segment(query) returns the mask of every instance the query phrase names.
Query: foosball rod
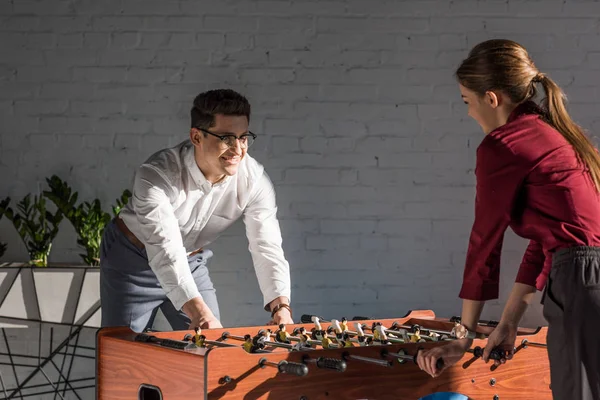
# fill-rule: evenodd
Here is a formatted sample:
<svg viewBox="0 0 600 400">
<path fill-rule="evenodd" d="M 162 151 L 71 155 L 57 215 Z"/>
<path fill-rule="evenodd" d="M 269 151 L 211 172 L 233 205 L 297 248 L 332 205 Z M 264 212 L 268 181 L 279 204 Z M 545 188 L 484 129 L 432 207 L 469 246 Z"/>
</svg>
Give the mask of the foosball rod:
<svg viewBox="0 0 600 400">
<path fill-rule="evenodd" d="M 308 341 L 307 339 L 307 344 L 312 345 L 320 345 L 321 343 L 320 341 L 309 339 Z M 291 341 L 300 342 L 301 340 L 297 336 L 291 335 L 290 334 L 289 338 Z M 274 333 L 270 333 L 270 337 L 276 338 L 278 334 Z M 267 343 L 273 343 L 271 341 Z M 279 342 L 274 342 L 277 343 Z"/>
<path fill-rule="evenodd" d="M 346 367 L 346 364 L 344 360 L 329 358 L 324 357 L 312 358 L 306 353 L 303 357 L 303 362 L 308 363 L 314 363 L 318 368 L 323 369 L 329 369 L 341 372 L 345 371 Z M 291 351 L 295 350 L 293 345 L 279 342 L 270 342 L 265 342 L 265 346 L 272 346 L 276 347 L 285 348 Z M 317 349 L 311 347 L 299 347 L 296 351 L 313 351 Z M 317 346 L 322 344 L 320 342 L 316 341 Z M 295 337 L 290 336 L 290 340 Z"/>
<path fill-rule="evenodd" d="M 399 329 L 412 330 L 414 325 L 410 326 L 401 324 L 395 321 L 392 325 L 390 329 L 385 329 L 386 333 L 391 334 L 398 334 L 399 332 L 394 329 Z M 452 332 L 450 331 L 438 329 L 430 329 L 425 327 L 421 327 L 420 330 L 422 331 L 433 332 L 442 335 L 452 336 Z M 422 337 L 432 341 L 435 341 L 430 336 L 423 334 Z M 408 332 L 406 333 L 410 336 L 415 334 L 414 333 Z"/>
<path fill-rule="evenodd" d="M 402 339 L 396 337 L 400 334 L 399 331 L 392 329 L 387 328 L 383 330 L 387 335 L 391 335 L 396 336 L 393 338 L 387 338 L 387 340 L 393 343 L 409 343 L 411 342 L 406 342 Z M 450 335 L 450 332 L 423 328 L 422 331 L 428 331 L 446 334 Z M 404 329 L 412 329 L 412 327 L 401 325 L 394 322 L 395 325 L 392 327 L 398 327 Z M 372 328 L 365 324 L 362 324 L 361 328 L 373 332 Z M 424 334 L 420 337 L 431 341 L 435 341 L 434 339 L 427 335 Z M 347 331 L 348 334 L 358 335 L 358 333 L 354 331 Z M 406 334 L 409 336 L 415 336 L 415 334 L 407 331 Z M 374 336 L 371 334 L 365 334 L 365 337 L 369 337 L 371 338 Z"/>
<path fill-rule="evenodd" d="M 320 317 L 312 315 L 305 314 L 301 316 L 301 321 L 304 323 L 309 323 L 314 322 L 312 318 L 319 318 L 319 321 L 330 323 L 332 322 L 325 320 Z M 439 330 L 427 329 L 422 330 L 430 331 L 442 334 L 451 335 L 451 332 Z M 388 341 L 395 343 L 407 343 L 403 340 L 398 338 L 388 338 Z M 401 325 L 394 321 L 395 326 L 406 330 L 412 329 L 412 327 Z M 398 335 L 398 332 L 391 329 L 385 329 L 386 334 Z M 349 331 L 344 331 L 350 335 L 358 336 L 358 333 L 354 331 L 348 330 Z M 364 323 L 360 325 L 365 329 L 372 331 L 373 330 Z M 408 332 L 406 333 L 410 336 L 414 336 L 414 333 Z M 425 335 L 422 335 L 426 338 L 433 341 L 433 339 Z M 372 335 L 366 335 L 364 336 L 372 338 Z"/>
<path fill-rule="evenodd" d="M 311 358 L 307 354 L 303 358 L 303 363 L 314 363 L 319 369 L 329 369 L 341 372 L 345 371 L 346 367 L 345 361 L 337 359 L 321 357 L 316 358 Z M 293 350 L 293 345 L 284 343 L 272 342 L 265 342 L 265 346 L 270 346 L 288 349 L 289 350 Z M 222 334 L 223 339 L 229 339 L 245 341 L 244 337 L 229 334 L 227 331 Z M 312 348 L 305 347 L 298 350 L 300 351 L 305 350 L 316 350 Z M 294 368 L 288 366 L 296 364 L 288 362 L 285 368 Z M 265 350 L 260 352 L 271 353 Z M 277 365 L 285 365 L 281 363 Z M 255 352 L 258 352 L 256 349 Z"/>
<path fill-rule="evenodd" d="M 540 347 L 547 348 L 547 344 L 541 343 L 531 342 L 527 339 L 523 339 L 521 343 L 522 346 L 525 347 L 529 346 L 536 347 Z"/>
<path fill-rule="evenodd" d="M 342 355 L 342 360 L 321 357 L 317 359 L 308 360 L 308 355 L 304 355 L 304 361 L 310 361 L 316 363 L 321 368 L 333 369 L 342 372 L 346 369 L 345 360 L 353 360 L 377 365 L 385 367 L 389 367 L 393 366 L 393 362 L 390 361 L 355 355 L 351 355 L 347 350 Z M 323 346 L 320 341 L 315 341 L 318 346 Z M 336 344 L 335 343 L 335 348 L 337 349 L 344 348 Z M 296 337 L 290 335 L 290 339 L 295 339 L 300 340 Z M 364 335 L 367 336 L 372 337 L 372 335 Z M 328 335 L 328 337 L 335 337 Z M 237 338 L 244 339 L 239 337 Z"/>
<path fill-rule="evenodd" d="M 342 356 L 343 360 L 354 360 L 368 363 L 378 365 L 384 367 L 390 367 L 394 366 L 392 361 L 376 359 L 374 358 L 366 357 L 355 355 L 353 355 L 348 352 L 344 352 Z"/>
<path fill-rule="evenodd" d="M 318 368 L 334 370 L 340 372 L 344 372 L 347 366 L 346 362 L 342 359 L 342 360 L 338 359 L 321 357 L 315 358 L 311 358 L 307 355 L 304 355 L 303 360 L 304 363 L 314 363 Z"/>
<path fill-rule="evenodd" d="M 317 318 L 323 322 L 330 323 L 333 321 L 327 321 L 320 317 L 315 315 L 303 314 L 301 317 L 301 321 L 304 323 L 310 323 L 315 321 L 313 320 Z M 405 343 L 404 340 L 396 338 L 388 338 L 388 341 L 395 343 Z M 349 330 L 343 331 L 350 336 L 359 336 L 358 332 L 353 331 Z M 327 335 L 328 338 L 333 339 L 337 339 L 336 335 Z M 356 339 L 350 339 L 351 342 L 356 343 L 361 343 Z M 369 338 L 373 338 L 373 335 L 365 334 L 364 337 Z"/>
<path fill-rule="evenodd" d="M 423 350 L 422 348 L 419 348 L 414 356 L 411 356 L 405 353 L 404 350 L 400 350 L 400 352 L 394 353 L 390 352 L 386 349 L 382 349 L 381 354 L 382 357 L 391 357 L 406 361 L 411 361 L 418 365 L 417 360 L 419 352 Z M 443 358 L 439 358 L 436 362 L 436 367 L 438 370 L 444 367 L 444 363 Z"/>
<path fill-rule="evenodd" d="M 365 362 L 387 367 L 391 367 L 394 363 L 384 360 L 382 360 L 366 357 L 351 355 L 347 352 L 344 352 L 342 356 L 342 360 L 320 357 L 316 359 L 310 359 L 308 355 L 304 355 L 304 362 L 314 362 L 319 368 L 323 368 L 335 370 L 342 372 L 346 369 L 346 365 L 345 360 L 353 360 Z M 316 345 L 323 346 L 320 341 L 314 341 Z M 290 339 L 299 340 L 297 337 L 291 336 Z M 344 348 L 336 344 L 336 349 Z M 273 343 L 272 341 L 267 343 Z"/>
<path fill-rule="evenodd" d="M 399 322 L 394 322 L 391 327 L 392 329 L 387 328 L 384 331 L 388 334 L 396 335 L 400 333 L 394 329 L 402 329 L 409 330 L 413 329 L 413 326 L 404 325 L 397 323 Z M 441 335 L 446 335 L 451 337 L 453 336 L 451 331 L 444 330 L 438 329 L 431 329 L 424 327 L 420 327 L 421 331 L 433 332 L 437 333 Z M 480 333 L 476 332 L 477 338 L 481 339 L 485 339 L 487 335 Z M 423 334 L 422 338 L 432 341 L 436 341 L 428 335 Z M 372 330 L 370 327 L 363 323 L 363 329 Z M 408 332 L 406 333 L 410 336 L 414 336 L 414 333 Z"/>
<path fill-rule="evenodd" d="M 306 343 L 310 345 L 323 346 L 322 342 L 318 340 L 309 339 Z M 298 342 L 301 340 L 297 336 L 291 335 L 287 338 L 292 341 Z M 336 348 L 343 348 L 337 343 L 332 343 L 331 347 L 329 347 L 333 349 Z M 329 334 L 325 336 L 330 339 L 336 339 L 337 341 L 337 336 Z M 349 340 L 354 343 L 359 343 L 358 340 L 354 339 L 355 340 L 351 339 Z M 277 337 L 276 333 L 271 333 L 270 335 L 275 338 Z"/>
<path fill-rule="evenodd" d="M 236 340 L 244 342 L 246 341 L 244 337 L 229 334 L 229 332 L 223 332 L 221 336 L 222 340 L 231 339 Z M 260 349 L 256 349 L 255 351 L 254 349 L 254 353 L 272 353 L 269 351 Z M 238 346 L 234 345 L 230 345 L 228 346 L 243 347 L 243 345 Z M 219 342 L 217 343 L 221 343 L 223 342 Z"/>
<path fill-rule="evenodd" d="M 401 333 L 397 331 L 392 329 L 387 328 L 383 331 L 388 335 L 398 336 Z M 393 339 L 388 338 L 389 341 L 400 343 L 406 343 L 403 339 L 395 338 L 391 338 Z M 372 328 L 366 325 L 367 324 L 362 324 L 362 329 L 368 330 L 372 332 L 373 332 Z M 428 336 L 423 334 L 421 337 L 426 338 L 432 341 L 434 340 Z M 410 336 L 414 336 L 415 334 L 407 331 L 407 335 Z M 398 326 L 403 328 L 401 329 L 407 329 L 399 325 Z M 424 329 L 422 330 L 426 330 L 428 329 Z"/>
<path fill-rule="evenodd" d="M 307 344 L 312 345 L 317 345 L 322 346 L 322 342 L 318 340 L 310 339 L 308 341 L 307 339 Z M 301 341 L 299 340 L 301 339 L 294 335 L 290 335 L 289 338 L 292 341 Z M 337 338 L 335 335 L 327 334 L 326 337 L 330 339 L 336 339 L 337 342 Z M 355 332 L 351 331 L 344 331 L 350 335 L 354 335 L 357 336 L 359 335 Z M 277 338 L 277 334 L 272 332 L 270 336 L 274 338 Z M 351 342 L 356 343 L 361 343 L 356 339 L 350 339 Z M 338 348 L 342 348 L 339 345 L 334 343 L 333 347 Z M 372 335 L 365 335 L 365 337 L 372 337 Z M 295 333 L 295 329 L 294 332 L 292 333 Z"/>
<path fill-rule="evenodd" d="M 151 343 L 164 347 L 175 349 L 185 350 L 195 347 L 192 343 L 184 341 L 169 339 L 160 338 L 155 336 L 144 333 L 140 333 L 136 335 L 134 340 L 138 342 Z"/>
<path fill-rule="evenodd" d="M 393 363 L 389 361 L 372 358 L 368 357 L 353 355 L 346 351 L 342 355 L 343 362 L 344 361 L 348 360 L 352 360 L 369 363 L 385 367 L 389 367 L 393 366 Z M 335 349 L 341 349 L 346 348 L 341 346 L 336 345 Z M 321 345 L 323 344 L 318 344 Z"/>
<path fill-rule="evenodd" d="M 290 350 L 292 349 L 292 345 L 279 342 L 274 342 L 268 341 L 270 342 L 264 342 L 265 346 L 268 346 L 282 348 Z M 228 332 L 223 332 L 221 336 L 222 339 L 230 339 L 245 342 L 246 340 L 244 337 L 236 335 L 232 335 Z M 269 351 L 265 351 L 263 352 L 267 352 Z"/>
<path fill-rule="evenodd" d="M 351 331 L 347 331 L 343 332 L 346 333 L 350 336 L 358 336 L 358 333 Z M 325 336 L 330 339 L 334 339 L 337 341 L 338 339 L 336 335 L 328 334 Z M 357 343 L 360 344 L 360 342 L 358 339 L 350 338 L 349 341 L 353 343 Z M 315 340 L 311 340 L 314 344 L 322 346 L 322 345 L 321 341 Z M 343 347 L 338 344 L 340 343 L 333 343 L 332 349 L 333 348 L 341 348 Z M 364 336 L 368 338 L 372 338 L 374 336 L 370 334 L 365 334 Z"/>
<path fill-rule="evenodd" d="M 203 341 L 202 339 L 202 346 L 207 345 L 211 345 L 217 347 L 239 347 L 239 346 L 232 344 L 216 341 L 204 339 Z M 184 341 L 188 341 L 192 343 L 194 343 L 192 335 L 188 334 L 184 337 Z"/>
<path fill-rule="evenodd" d="M 394 330 L 394 328 L 399 329 L 412 330 L 414 326 L 403 325 L 397 322 L 394 322 L 391 327 L 393 329 L 388 329 L 389 333 L 394 334 L 394 331 L 396 334 L 400 333 L 396 330 Z M 450 336 L 452 335 L 451 331 L 442 330 L 436 329 L 429 329 L 421 326 L 420 330 L 422 331 L 433 332 L 442 335 L 446 335 Z M 432 341 L 435 341 L 429 336 L 424 334 L 421 336 Z M 409 336 L 414 334 L 415 333 L 408 332 L 407 333 Z"/>
<path fill-rule="evenodd" d="M 280 373 L 290 374 L 300 376 L 306 376 L 308 373 L 308 368 L 306 364 L 296 363 L 292 362 L 288 362 L 284 360 L 279 361 L 278 363 L 270 361 L 265 358 L 261 358 L 257 364 L 262 368 L 268 366 L 277 368 Z"/>
<path fill-rule="evenodd" d="M 495 327 L 499 324 L 499 321 L 491 320 L 478 320 L 477 324 L 482 326 Z M 449 319 L 450 322 L 457 322 L 461 323 L 462 319 L 461 316 L 454 316 Z"/>
<path fill-rule="evenodd" d="M 329 323 L 330 321 L 318 316 L 314 315 L 306 314 L 301 315 L 301 323 L 309 323 L 313 322 L 313 317 L 319 318 L 320 321 Z M 483 326 L 497 326 L 499 322 L 492 320 L 479 320 L 476 324 Z M 442 330 L 428 329 L 423 329 L 430 331 L 443 334 L 451 334 L 451 332 Z M 366 317 L 356 317 L 352 319 L 358 321 L 365 320 L 374 320 L 374 318 Z M 450 322 L 461 321 L 461 317 L 454 316 L 448 321 Z M 393 323 L 404 329 L 412 328 L 395 322 Z M 366 324 L 362 324 L 363 326 Z"/>
<path fill-rule="evenodd" d="M 407 343 L 403 340 L 398 338 L 387 338 L 387 342 L 388 341 L 392 343 L 397 343 L 402 344 Z M 359 336 L 359 333 L 355 331 L 348 330 L 343 332 L 346 333 L 350 336 Z M 373 339 L 375 335 L 371 334 L 364 334 L 364 337 Z M 361 343 L 356 339 L 351 339 L 350 341 L 354 343 Z M 338 338 L 334 335 L 328 335 L 329 338 L 333 338 L 337 339 Z M 368 330 L 372 330 L 371 329 L 367 327 Z"/>
<path fill-rule="evenodd" d="M 269 346 L 274 347 L 287 349 L 291 351 L 294 350 L 294 345 L 275 341 L 268 341 L 263 342 L 266 347 Z M 314 349 L 310 347 L 304 347 L 303 350 L 309 350 L 307 351 L 314 350 Z"/>
<path fill-rule="evenodd" d="M 381 353 L 382 357 L 391 357 L 396 358 L 402 360 L 412 361 L 417 365 L 417 358 L 420 351 L 424 350 L 423 348 L 419 348 L 414 356 L 411 356 L 405 353 L 404 350 L 400 350 L 400 352 L 393 353 L 388 351 L 387 349 L 382 349 Z M 498 348 L 494 348 L 490 353 L 489 358 L 493 360 L 501 360 L 504 356 L 503 351 Z M 476 347 L 472 349 L 468 349 L 467 352 L 472 353 L 475 358 L 479 358 L 483 356 L 483 350 L 480 346 L 476 346 Z M 444 367 L 444 362 L 443 358 L 439 358 L 436 362 L 436 369 L 440 370 Z"/>
<path fill-rule="evenodd" d="M 405 343 L 403 340 L 395 338 L 388 338 L 388 341 L 395 343 Z M 346 333 L 350 336 L 359 336 L 358 332 L 348 330 L 343 332 Z M 321 345 L 322 347 L 322 343 L 320 341 L 311 339 L 309 342 L 310 344 Z M 325 336 L 330 339 L 334 339 L 337 341 L 338 339 L 336 335 L 328 334 Z M 349 342 L 356 343 L 360 343 L 359 339 L 350 338 Z M 375 337 L 371 334 L 364 334 L 364 337 L 369 338 Z M 343 348 L 336 343 L 332 343 L 335 348 Z M 295 336 L 291 336 L 290 339 L 295 340 L 299 340 Z"/>
<path fill-rule="evenodd" d="M 219 341 L 207 340 L 206 339 L 202 342 L 205 344 L 211 345 L 217 347 L 239 347 L 239 346 L 232 344 L 220 342 Z"/>
<path fill-rule="evenodd" d="M 305 355 L 302 361 L 309 362 L 314 362 L 318 368 L 325 369 L 330 369 L 342 372 L 346 369 L 346 364 L 344 360 L 320 357 L 316 359 L 311 358 L 307 355 Z M 264 343 L 265 346 L 269 346 L 287 349 L 291 351 L 294 350 L 294 346 L 290 344 L 269 341 Z M 221 337 L 224 339 L 231 339 L 245 342 L 244 337 L 229 334 L 228 332 L 224 332 Z M 300 351 L 314 351 L 315 349 L 308 347 L 302 347 L 297 350 Z M 268 350 L 256 349 L 254 353 L 270 353 Z M 316 343 L 320 345 L 320 342 Z"/>
</svg>

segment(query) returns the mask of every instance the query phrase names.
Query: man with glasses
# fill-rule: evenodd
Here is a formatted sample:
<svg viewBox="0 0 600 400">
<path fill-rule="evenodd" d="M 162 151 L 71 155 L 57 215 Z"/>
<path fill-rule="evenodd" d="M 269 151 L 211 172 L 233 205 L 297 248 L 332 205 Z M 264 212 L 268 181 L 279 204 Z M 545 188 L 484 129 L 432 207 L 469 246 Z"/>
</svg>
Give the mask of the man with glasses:
<svg viewBox="0 0 600 400">
<path fill-rule="evenodd" d="M 138 168 L 135 175 L 132 197 L 117 217 L 104 230 L 101 248 L 101 292 L 102 326 L 128 326 L 137 333 L 151 327 L 158 309 L 162 311 L 174 330 L 222 327 L 216 294 L 206 265 L 213 252 L 203 248 L 212 242 L 239 218 L 243 217 L 250 250 L 263 300 L 264 309 L 271 313 L 271 324 L 291 324 L 289 264 L 284 257 L 274 189 L 262 165 L 246 153 L 257 136 L 249 131 L 250 105 L 245 97 L 231 90 L 212 90 L 196 96 L 191 112 L 190 138 L 175 147 L 158 151 Z"/>
</svg>

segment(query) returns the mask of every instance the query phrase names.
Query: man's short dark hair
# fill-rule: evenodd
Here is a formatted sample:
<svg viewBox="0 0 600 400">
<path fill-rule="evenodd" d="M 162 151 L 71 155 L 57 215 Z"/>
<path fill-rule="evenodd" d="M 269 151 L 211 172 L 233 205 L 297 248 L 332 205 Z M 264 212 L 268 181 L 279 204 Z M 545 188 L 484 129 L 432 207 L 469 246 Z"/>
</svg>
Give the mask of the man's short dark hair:
<svg viewBox="0 0 600 400">
<path fill-rule="evenodd" d="M 233 90 L 229 89 L 218 89 L 204 92 L 198 95 L 194 100 L 193 106 L 191 110 L 191 128 L 207 129 L 215 125 L 215 114 L 221 114 L 229 116 L 246 116 L 249 123 L 251 108 L 249 102 L 244 96 Z"/>
</svg>

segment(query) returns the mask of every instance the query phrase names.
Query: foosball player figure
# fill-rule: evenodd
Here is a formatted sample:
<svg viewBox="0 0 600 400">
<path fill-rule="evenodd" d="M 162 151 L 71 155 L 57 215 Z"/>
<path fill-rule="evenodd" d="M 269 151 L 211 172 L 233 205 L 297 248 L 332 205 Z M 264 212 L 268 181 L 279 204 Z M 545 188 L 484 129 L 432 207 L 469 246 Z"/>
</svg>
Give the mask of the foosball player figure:
<svg viewBox="0 0 600 400">
<path fill-rule="evenodd" d="M 315 328 L 313 328 L 312 327 L 310 336 L 312 340 L 320 340 L 317 336 L 317 332 L 321 332 Z"/>
<path fill-rule="evenodd" d="M 378 334 L 377 336 L 378 338 L 378 344 L 383 345 L 388 343 L 386 332 L 385 333 L 385 328 L 382 324 L 378 322 L 376 325 L 375 330 Z"/>
<path fill-rule="evenodd" d="M 341 340 L 339 342 L 342 347 L 354 347 L 354 344 L 351 342 L 350 337 L 348 333 L 344 332 L 345 333 L 341 334 L 342 336 Z"/>
<path fill-rule="evenodd" d="M 325 334 L 328 335 L 333 335 L 331 334 L 337 335 L 337 333 L 336 333 L 334 328 L 332 327 L 334 326 L 330 326 L 326 329 Z"/>
<path fill-rule="evenodd" d="M 322 345 L 323 349 L 335 348 L 335 346 L 332 346 L 333 342 L 332 341 L 328 336 L 326 331 L 324 330 L 316 330 L 315 333 L 317 340 L 320 340 Z"/>
<path fill-rule="evenodd" d="M 204 342 L 206 339 L 205 335 L 203 335 L 200 333 L 201 331 L 199 327 L 196 327 L 195 330 L 195 334 L 192 339 L 193 343 L 198 347 L 202 347 L 204 346 Z"/>
<path fill-rule="evenodd" d="M 272 333 L 271 329 L 265 329 L 267 330 L 262 330 L 262 337 L 258 340 L 261 342 L 265 345 L 266 345 L 266 342 L 270 342 L 271 340 L 271 333 Z"/>
<path fill-rule="evenodd" d="M 372 340 L 373 338 L 373 342 L 379 342 L 380 340 L 380 333 L 377 329 L 377 323 L 375 322 L 373 322 L 371 327 L 371 331 L 373 335 Z"/>
<path fill-rule="evenodd" d="M 429 333 L 429 337 L 431 337 L 433 341 L 439 341 L 440 336 L 441 335 L 436 332 L 430 331 Z"/>
<path fill-rule="evenodd" d="M 318 335 L 322 328 L 318 317 L 314 317 L 312 318 L 315 326 L 311 330 L 311 337 L 313 340 L 317 340 L 320 341 L 321 339 L 321 335 Z"/>
<path fill-rule="evenodd" d="M 361 326 L 360 323 L 355 323 L 356 330 L 358 335 L 357 334 L 357 339 L 359 343 L 359 346 L 367 346 L 367 341 Z"/>
<path fill-rule="evenodd" d="M 346 317 L 342 317 L 340 327 L 341 325 L 342 332 L 347 332 L 348 330 L 348 323 Z"/>
<path fill-rule="evenodd" d="M 306 329 L 303 327 L 301 327 L 294 331 L 295 335 L 299 338 L 298 342 L 294 344 L 293 349 L 299 351 L 305 348 L 308 348 L 313 347 L 307 342 L 310 338 L 308 334 L 306 333 Z"/>
<path fill-rule="evenodd" d="M 336 338 L 334 342 L 342 347 L 344 346 L 341 343 L 343 339 L 343 332 L 341 327 L 338 321 L 334 319 L 333 319 L 330 326 L 327 330 L 328 335 L 329 334 L 334 333 Z"/>
<path fill-rule="evenodd" d="M 300 341 L 304 343 L 308 346 L 309 346 L 308 342 L 310 338 L 306 331 L 307 330 L 303 327 L 300 327 L 297 332 L 297 336 L 299 337 Z"/>
<path fill-rule="evenodd" d="M 420 327 L 419 325 L 415 325 L 412 327 L 413 333 L 411 337 L 410 336 L 410 340 L 412 343 L 416 343 L 420 341 L 421 341 L 420 331 Z"/>
<path fill-rule="evenodd" d="M 245 348 L 243 349 L 249 353 L 253 353 L 255 349 L 255 347 L 253 343 L 251 335 L 247 334 L 244 336 L 244 340 L 245 340 L 241 347 Z"/>
<path fill-rule="evenodd" d="M 290 334 L 286 331 L 286 327 L 285 324 L 281 324 L 280 323 L 279 328 L 276 332 L 275 340 L 278 342 L 289 344 L 292 342 L 289 338 Z"/>
<path fill-rule="evenodd" d="M 397 331 L 396 336 L 400 337 L 404 342 L 404 343 L 408 343 L 410 342 L 410 338 L 407 330 L 403 328 L 399 328 Z"/>
<path fill-rule="evenodd" d="M 264 349 L 266 346 L 266 342 L 270 342 L 270 336 L 271 330 L 269 329 L 263 330 L 265 329 L 261 329 L 252 339 L 253 346 L 257 349 Z"/>
<path fill-rule="evenodd" d="M 331 325 L 330 328 L 334 329 L 336 334 L 339 333 L 343 333 L 343 330 L 338 320 L 334 319 L 331 321 Z"/>
</svg>

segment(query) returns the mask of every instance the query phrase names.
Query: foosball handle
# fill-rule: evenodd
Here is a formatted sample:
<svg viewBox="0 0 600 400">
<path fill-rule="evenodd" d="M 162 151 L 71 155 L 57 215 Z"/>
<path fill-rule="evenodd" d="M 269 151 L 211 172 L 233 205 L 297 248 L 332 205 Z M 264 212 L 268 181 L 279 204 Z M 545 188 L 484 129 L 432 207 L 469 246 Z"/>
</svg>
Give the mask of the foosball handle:
<svg viewBox="0 0 600 400">
<path fill-rule="evenodd" d="M 318 357 L 316 364 L 320 368 L 335 370 L 339 372 L 345 372 L 347 365 L 345 361 L 341 359 L 328 358 L 322 357 Z"/>
<path fill-rule="evenodd" d="M 283 373 L 290 374 L 298 376 L 304 376 L 308 374 L 308 367 L 304 364 L 292 362 L 288 362 L 282 359 L 278 366 L 278 372 Z"/>
<path fill-rule="evenodd" d="M 505 357 L 504 352 L 503 350 L 497 347 L 493 348 L 490 354 L 489 358 L 493 360 L 500 360 Z M 484 349 L 479 346 L 476 346 L 473 350 L 473 355 L 478 358 L 482 357 Z"/>
<path fill-rule="evenodd" d="M 134 341 L 145 342 L 150 342 L 153 340 L 154 336 L 149 335 L 145 333 L 140 333 L 135 336 Z"/>
<path fill-rule="evenodd" d="M 494 327 L 498 326 L 499 322 L 494 320 L 479 320 L 478 323 L 480 325 L 492 327 Z M 459 316 L 454 316 L 450 318 L 450 322 L 461 322 L 461 317 Z"/>
<path fill-rule="evenodd" d="M 315 317 L 319 318 L 320 321 L 325 321 L 324 318 L 315 315 L 303 314 L 301 317 L 301 323 L 313 323 L 313 322 L 312 318 Z"/>
</svg>

